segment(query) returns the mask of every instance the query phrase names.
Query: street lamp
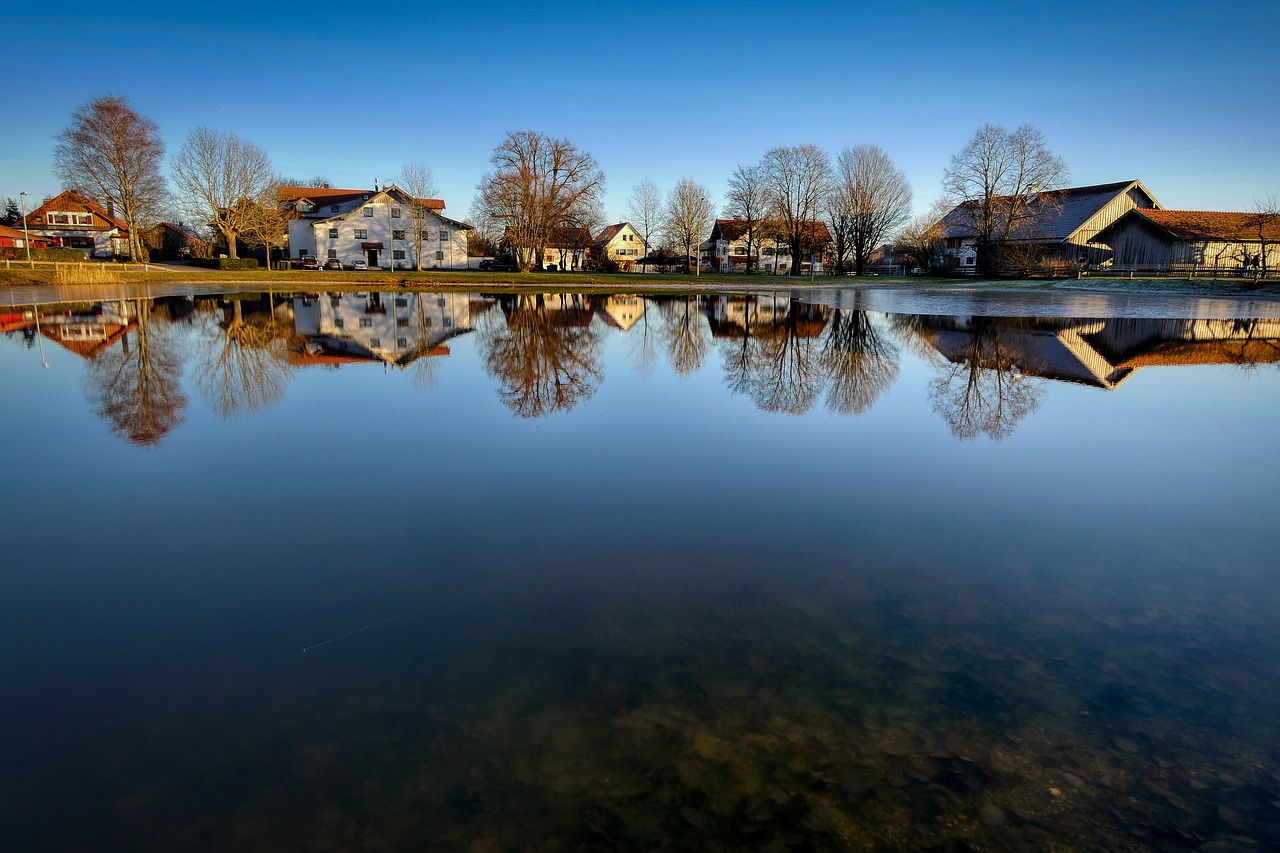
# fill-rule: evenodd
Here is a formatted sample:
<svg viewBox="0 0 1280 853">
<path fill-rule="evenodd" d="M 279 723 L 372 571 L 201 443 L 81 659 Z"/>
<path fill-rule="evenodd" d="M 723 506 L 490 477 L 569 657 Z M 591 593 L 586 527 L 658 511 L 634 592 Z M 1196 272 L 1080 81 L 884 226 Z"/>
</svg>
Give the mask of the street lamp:
<svg viewBox="0 0 1280 853">
<path fill-rule="evenodd" d="M 26 253 L 29 267 L 33 268 L 30 251 L 30 241 L 25 208 L 25 199 L 28 193 L 24 191 L 20 193 L 20 203 L 22 212 L 22 216 L 24 236 L 24 244 L 26 248 Z"/>
</svg>

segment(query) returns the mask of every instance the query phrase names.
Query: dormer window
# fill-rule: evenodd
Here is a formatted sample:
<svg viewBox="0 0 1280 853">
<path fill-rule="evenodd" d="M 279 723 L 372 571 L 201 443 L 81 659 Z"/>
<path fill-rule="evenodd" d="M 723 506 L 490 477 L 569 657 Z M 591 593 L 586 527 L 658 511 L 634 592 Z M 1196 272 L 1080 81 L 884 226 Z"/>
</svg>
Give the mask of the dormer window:
<svg viewBox="0 0 1280 853">
<path fill-rule="evenodd" d="M 335 213 L 339 212 L 339 205 L 330 205 L 330 211 L 331 213 Z"/>
<path fill-rule="evenodd" d="M 299 204 L 299 210 L 303 213 L 309 213 L 314 210 L 314 206 L 308 202 L 304 201 Z"/>
</svg>

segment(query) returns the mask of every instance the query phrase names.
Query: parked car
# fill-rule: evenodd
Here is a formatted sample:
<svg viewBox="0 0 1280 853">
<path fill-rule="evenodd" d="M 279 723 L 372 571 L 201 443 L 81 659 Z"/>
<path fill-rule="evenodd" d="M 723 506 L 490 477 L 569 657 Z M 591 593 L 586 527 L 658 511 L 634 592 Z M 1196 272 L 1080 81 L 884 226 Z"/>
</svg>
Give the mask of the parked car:
<svg viewBox="0 0 1280 853">
<path fill-rule="evenodd" d="M 324 263 L 323 268 L 326 270 L 342 270 L 343 268 L 341 261 L 335 258 L 330 258 Z"/>
<path fill-rule="evenodd" d="M 483 271 L 514 271 L 513 265 L 501 259 L 487 259 L 481 261 L 478 268 Z"/>
<path fill-rule="evenodd" d="M 352 270 L 368 270 L 368 265 L 365 260 L 356 260 L 347 266 L 347 269 Z"/>
<path fill-rule="evenodd" d="M 306 257 L 301 259 L 300 268 L 306 270 L 320 270 L 320 264 L 318 258 L 312 257 Z"/>
</svg>

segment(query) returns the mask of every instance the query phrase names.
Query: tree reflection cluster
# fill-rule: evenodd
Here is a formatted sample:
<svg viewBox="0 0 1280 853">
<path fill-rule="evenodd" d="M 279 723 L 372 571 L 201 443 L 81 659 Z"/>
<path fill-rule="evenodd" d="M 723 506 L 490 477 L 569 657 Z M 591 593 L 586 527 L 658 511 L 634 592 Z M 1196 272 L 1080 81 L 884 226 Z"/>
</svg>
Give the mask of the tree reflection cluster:
<svg viewBox="0 0 1280 853">
<path fill-rule="evenodd" d="M 15 312 L 0 316 L 0 333 L 19 336 L 28 348 L 49 339 L 85 358 L 85 393 L 94 411 L 121 439 L 152 447 L 183 422 L 188 402 L 181 383 L 185 359 L 193 361 L 193 387 L 218 418 L 231 419 L 264 411 L 283 400 L 296 370 L 308 367 L 336 368 L 351 363 L 381 364 L 386 370 L 412 369 L 419 389 L 434 386 L 439 357 L 449 355 L 449 339 L 475 331 L 478 352 L 503 404 L 518 418 L 539 418 L 570 411 L 593 396 L 605 377 L 604 344 L 610 335 L 625 335 L 636 372 L 647 377 L 664 359 L 678 380 L 700 372 L 713 349 L 718 351 L 725 385 L 764 412 L 803 415 L 822 403 L 833 414 L 855 416 L 869 411 L 898 380 L 904 350 L 931 365 L 928 401 L 957 439 L 1004 439 L 1041 406 L 1050 379 L 1113 390 L 1142 367 L 1194 364 L 1233 364 L 1245 369 L 1280 363 L 1280 320 L 1089 319 L 883 314 L 869 310 L 862 291 L 844 293 L 835 306 L 808 302 L 789 294 L 721 295 L 637 295 L 421 293 L 250 294 L 204 299 L 139 299 Z"/>
</svg>

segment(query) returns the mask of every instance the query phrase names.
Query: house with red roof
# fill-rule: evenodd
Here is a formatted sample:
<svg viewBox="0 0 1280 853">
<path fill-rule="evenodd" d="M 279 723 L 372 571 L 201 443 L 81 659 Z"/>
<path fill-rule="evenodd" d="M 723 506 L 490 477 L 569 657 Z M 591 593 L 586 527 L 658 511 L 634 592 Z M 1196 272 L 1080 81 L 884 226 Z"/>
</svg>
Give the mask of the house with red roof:
<svg viewBox="0 0 1280 853">
<path fill-rule="evenodd" d="M 313 257 L 322 262 L 334 258 L 349 268 L 355 261 L 365 261 L 370 269 L 465 269 L 468 265 L 467 232 L 472 230 L 471 226 L 444 216 L 445 202 L 440 199 L 416 199 L 393 184 L 381 189 L 346 189 L 288 186 L 279 188 L 280 205 L 294 214 L 288 230 L 289 253 L 295 258 Z"/>
<path fill-rule="evenodd" d="M 771 229 L 768 223 L 758 223 L 754 235 L 753 253 L 748 257 L 746 234 L 746 221 L 737 219 L 717 219 L 710 236 L 701 246 L 702 261 L 723 272 L 744 272 L 750 268 L 762 273 L 784 274 L 791 269 L 790 248 L 776 228 Z M 823 270 L 822 259 L 833 241 L 825 223 L 814 221 L 808 223 L 808 243 L 816 260 L 813 272 L 821 274 Z M 803 273 L 810 273 L 810 259 L 804 256 L 800 260 Z"/>
<path fill-rule="evenodd" d="M 19 222 L 19 227 L 12 227 L 0 224 L 0 247 L 8 247 L 23 249 L 27 247 L 27 235 L 22 231 Z M 48 244 L 48 239 L 32 235 L 30 239 L 30 248 L 46 248 Z"/>
<path fill-rule="evenodd" d="M 639 233 L 628 221 L 606 226 L 596 237 L 591 247 L 591 258 L 596 261 L 603 259 L 614 261 L 621 272 L 631 272 L 638 261 L 647 254 L 647 248 L 645 242 Z"/>
<path fill-rule="evenodd" d="M 38 238 L 46 240 L 49 246 L 81 249 L 89 257 L 109 257 L 128 254 L 128 227 L 124 221 L 89 198 L 73 191 L 65 191 L 45 201 L 27 215 L 27 228 L 34 242 Z"/>
<path fill-rule="evenodd" d="M 1280 217 L 1257 213 L 1173 210 L 1138 208 L 1128 212 L 1093 237 L 1094 242 L 1108 247 L 1113 254 L 1115 267 L 1162 267 L 1168 269 L 1195 269 L 1239 271 L 1280 269 Z"/>
</svg>

